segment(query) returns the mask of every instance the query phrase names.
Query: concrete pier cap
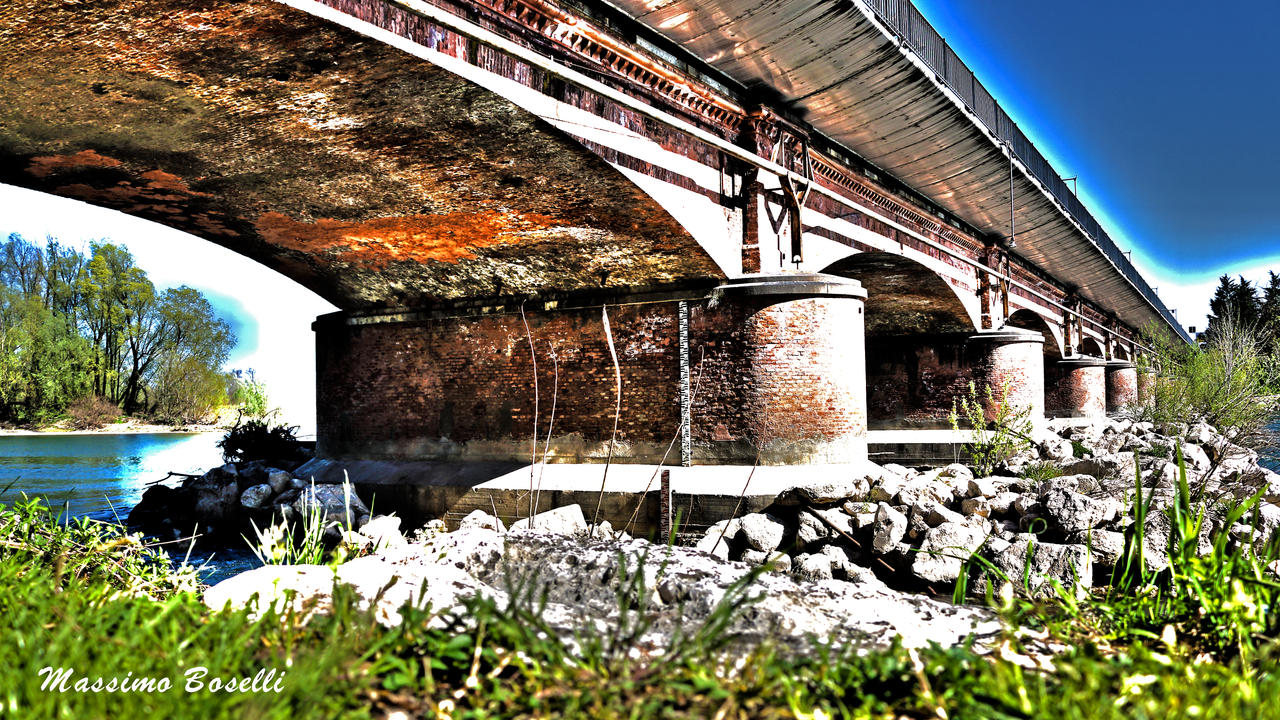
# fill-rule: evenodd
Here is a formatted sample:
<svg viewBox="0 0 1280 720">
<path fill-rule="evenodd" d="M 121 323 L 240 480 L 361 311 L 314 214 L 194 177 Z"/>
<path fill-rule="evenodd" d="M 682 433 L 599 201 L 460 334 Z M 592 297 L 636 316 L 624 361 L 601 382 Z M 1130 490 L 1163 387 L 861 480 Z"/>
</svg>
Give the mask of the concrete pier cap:
<svg viewBox="0 0 1280 720">
<path fill-rule="evenodd" d="M 1045 399 L 1043 346 L 1045 339 L 1041 332 L 1014 327 L 984 331 L 966 338 L 968 354 L 974 358 L 976 377 L 984 378 L 985 384 L 991 387 L 997 401 L 1004 395 L 1003 401 L 1018 410 L 1026 410 L 1033 423 L 1040 425 L 1045 421 Z M 987 420 L 995 419 L 995 403 L 987 403 Z"/>
<path fill-rule="evenodd" d="M 1135 363 L 1125 360 L 1113 360 L 1107 362 L 1105 369 L 1106 397 L 1107 410 L 1112 413 L 1121 411 L 1126 408 L 1138 404 L 1139 400 L 1139 392 L 1138 373 Z"/>
<path fill-rule="evenodd" d="M 868 294 L 858 280 L 820 273 L 787 273 L 747 276 L 727 281 L 713 292 L 712 305 L 735 305 L 745 313 L 741 320 L 748 372 L 738 385 L 745 402 L 749 438 L 762 464 L 843 464 L 867 461 L 867 413 L 864 327 L 864 301 Z"/>
<path fill-rule="evenodd" d="M 1104 359 L 1090 356 L 1076 356 L 1058 361 L 1055 365 L 1058 372 L 1057 387 L 1053 389 L 1054 400 L 1049 409 L 1050 414 L 1055 417 L 1092 418 L 1104 418 L 1107 410 L 1105 370 L 1108 362 Z"/>
</svg>

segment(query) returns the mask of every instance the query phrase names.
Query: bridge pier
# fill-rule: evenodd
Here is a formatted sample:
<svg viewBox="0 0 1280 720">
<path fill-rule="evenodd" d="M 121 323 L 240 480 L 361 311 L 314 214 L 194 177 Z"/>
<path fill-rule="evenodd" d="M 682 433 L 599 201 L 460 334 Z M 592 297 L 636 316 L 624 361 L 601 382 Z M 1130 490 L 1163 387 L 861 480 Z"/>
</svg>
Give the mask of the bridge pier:
<svg viewBox="0 0 1280 720">
<path fill-rule="evenodd" d="M 1105 369 L 1108 362 L 1100 358 L 1085 356 L 1078 356 L 1058 361 L 1055 365 L 1055 377 L 1047 394 L 1048 413 L 1052 417 L 1100 418 L 1106 416 L 1107 400 Z"/>
<path fill-rule="evenodd" d="M 1142 367 L 1137 369 L 1137 391 L 1138 403 L 1144 407 L 1150 407 L 1155 401 L 1155 392 L 1157 376 L 1155 370 L 1149 367 Z"/>
<path fill-rule="evenodd" d="M 1107 363 L 1105 371 L 1107 406 L 1107 410 L 1112 413 L 1120 411 L 1127 407 L 1137 404 L 1139 399 L 1138 372 L 1134 363 L 1123 360 L 1112 360 Z"/>
<path fill-rule="evenodd" d="M 1036 423 L 1041 423 L 1045 417 L 1044 337 L 1041 333 L 1017 328 L 1007 328 L 999 330 L 981 332 L 966 339 L 968 352 L 974 367 L 975 382 L 980 386 L 989 385 L 998 401 L 1005 392 L 1004 402 L 1016 410 L 1026 410 L 1030 419 Z M 988 419 L 994 419 L 994 406 L 987 408 Z"/>
<path fill-rule="evenodd" d="M 866 398 L 863 332 L 863 289 L 858 282 L 834 275 L 796 274 L 753 276 L 721 285 L 656 292 L 581 293 L 552 300 L 469 299 L 411 311 L 338 313 L 317 319 L 318 453 L 325 458 L 523 462 L 546 455 L 549 462 L 567 462 L 680 463 L 679 449 L 668 453 L 685 417 L 690 419 L 691 461 L 695 464 L 787 464 L 856 462 L 866 459 Z M 681 345 L 687 350 L 689 389 L 682 400 Z M 617 407 L 617 376 L 621 379 L 621 405 Z"/>
</svg>

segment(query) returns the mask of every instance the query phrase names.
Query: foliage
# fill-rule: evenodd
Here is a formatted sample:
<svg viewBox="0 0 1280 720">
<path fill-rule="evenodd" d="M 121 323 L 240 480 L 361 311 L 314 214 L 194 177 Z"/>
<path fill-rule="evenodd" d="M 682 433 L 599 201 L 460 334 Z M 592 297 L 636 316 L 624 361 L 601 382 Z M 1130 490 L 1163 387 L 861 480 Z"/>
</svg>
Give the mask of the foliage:
<svg viewBox="0 0 1280 720">
<path fill-rule="evenodd" d="M 48 239 L 41 248 L 15 234 L 0 244 L 0 420 L 29 424 L 53 420 L 72 402 L 85 396 L 102 396 L 132 415 L 150 415 L 173 420 L 199 419 L 225 400 L 221 367 L 235 341 L 233 332 L 198 291 L 186 287 L 157 290 L 126 248 L 107 243 L 93 243 L 87 255 Z"/>
<path fill-rule="evenodd" d="M 257 380 L 255 371 L 251 369 L 244 371 L 238 369 L 231 372 L 231 388 L 229 394 L 234 404 L 238 405 L 241 413 L 246 417 L 260 419 L 267 417 L 270 411 L 268 394 L 264 383 Z"/>
<path fill-rule="evenodd" d="M 89 379 L 85 372 L 90 360 L 89 346 L 84 339 L 73 333 L 65 318 L 48 308 L 37 297 L 22 295 L 6 287 L 0 287 L 0 419 L 25 424 L 44 422 L 55 415 L 71 401 L 90 392 Z"/>
<path fill-rule="evenodd" d="M 979 477 L 990 476 L 998 465 L 1031 445 L 1030 437 L 1032 426 L 1028 408 L 1015 408 L 1007 401 L 1009 392 L 1007 383 L 1001 388 L 998 399 L 990 386 L 985 386 L 984 395 L 980 395 L 975 383 L 969 382 L 967 395 L 953 401 L 949 419 L 954 431 L 968 426 L 971 440 L 965 445 L 966 452 L 970 455 L 973 472 Z"/>
<path fill-rule="evenodd" d="M 1095 454 L 1093 450 L 1085 445 L 1081 442 L 1076 440 L 1070 440 L 1073 452 L 1073 456 L 1077 458 L 1087 458 L 1091 457 Z"/>
<path fill-rule="evenodd" d="M 349 592 L 337 587 L 328 611 L 303 620 L 294 610 L 208 612 L 178 573 L 147 549 L 99 522 L 61 523 L 47 511 L 26 503 L 0 513 L 0 605 L 0 701 L 13 717 L 367 718 L 371 717 L 538 718 L 851 718 L 855 717 L 1072 718 L 1188 717 L 1249 718 L 1275 716 L 1280 692 L 1276 648 L 1253 633 L 1258 648 L 1247 657 L 1221 659 L 1203 653 L 1208 635 L 1180 622 L 1185 606 L 1176 613 L 1149 612 L 1155 601 L 1137 576 L 1129 589 L 1069 607 L 1058 601 L 1034 603 L 1001 596 L 998 606 L 1006 622 L 1039 627 L 1031 631 L 1010 630 L 994 652 L 980 654 L 974 647 L 872 648 L 855 643 L 820 645 L 811 653 L 796 653 L 767 642 L 741 660 L 733 654 L 732 620 L 751 607 L 751 574 L 729 591 L 704 625 L 688 629 L 652 654 L 631 651 L 650 626 L 643 605 L 651 590 L 639 563 L 624 564 L 615 586 L 620 621 L 615 631 L 587 633 L 567 643 L 546 623 L 536 582 L 507 589 L 510 602 L 474 597 L 453 613 L 405 607 L 401 624 L 384 628 Z M 143 693 L 42 691 L 43 667 L 73 668 L 77 675 L 174 679 L 173 691 Z M 182 691 L 183 672 L 206 667 L 205 679 L 249 677 L 267 670 L 285 671 L 280 693 Z M 1248 600 L 1258 601 L 1248 563 L 1234 565 L 1219 575 L 1207 562 L 1166 586 L 1195 593 L 1193 579 L 1228 588 L 1241 579 Z M 1252 623 L 1248 614 L 1214 612 L 1226 604 L 1209 599 L 1204 624 Z M 1062 648 L 1050 661 L 1034 661 L 1035 646 L 1047 635 Z M 1147 618 L 1121 628 L 1111 623 L 1121 612 Z M 1173 553 L 1193 529 L 1197 510 L 1171 547 Z"/>
<path fill-rule="evenodd" d="M 224 436 L 217 444 L 227 462 L 248 462 L 258 460 L 266 462 L 290 466 L 303 458 L 305 454 L 301 444 L 296 437 L 297 427 L 279 424 L 273 425 L 266 420 L 255 419 L 245 420 L 241 418 Z"/>
<path fill-rule="evenodd" d="M 1166 511 L 1172 528 L 1167 549 L 1169 569 L 1156 573 L 1144 564 L 1145 529 L 1155 495 L 1153 490 L 1144 497 L 1140 471 L 1136 472 L 1132 520 L 1104 609 L 1111 623 L 1123 632 L 1174 624 L 1193 634 L 1202 646 L 1215 652 L 1232 652 L 1247 656 L 1256 650 L 1258 641 L 1274 636 L 1280 624 L 1280 583 L 1267 567 L 1280 558 L 1280 538 L 1264 540 L 1256 515 L 1253 519 L 1255 541 L 1234 543 L 1228 530 L 1257 510 L 1263 491 L 1227 510 L 1220 529 L 1212 538 L 1212 551 L 1202 556 L 1199 551 L 1203 531 L 1207 529 L 1208 502 L 1193 499 L 1180 446 L 1174 450 L 1178 471 L 1177 491 Z"/>
<path fill-rule="evenodd" d="M 1021 477 L 1041 482 L 1062 476 L 1064 473 L 1063 469 L 1055 463 L 1046 461 L 1037 461 L 1029 464 L 1022 470 Z"/>
<path fill-rule="evenodd" d="M 79 430 L 88 430 L 101 428 L 107 424 L 115 421 L 119 416 L 120 411 L 119 407 L 106 398 L 99 396 L 84 396 L 70 403 L 66 412 L 73 428 Z"/>
<path fill-rule="evenodd" d="M 1203 346 L 1189 345 L 1178 340 L 1157 334 L 1151 338 L 1161 376 L 1156 383 L 1154 402 L 1139 411 L 1138 417 L 1161 423 L 1205 422 L 1216 427 L 1238 444 L 1255 445 L 1265 442 L 1268 436 L 1265 430 L 1276 414 L 1276 401 L 1270 392 L 1277 379 L 1265 353 L 1264 343 L 1256 329 L 1233 321 L 1227 316 L 1218 321 Z"/>
</svg>

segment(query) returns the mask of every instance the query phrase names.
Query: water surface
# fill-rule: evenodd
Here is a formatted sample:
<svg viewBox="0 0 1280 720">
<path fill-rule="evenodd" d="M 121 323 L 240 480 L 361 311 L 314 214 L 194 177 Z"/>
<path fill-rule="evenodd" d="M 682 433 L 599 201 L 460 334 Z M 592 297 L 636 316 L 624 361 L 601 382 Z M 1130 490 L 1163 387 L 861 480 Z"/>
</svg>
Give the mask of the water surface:
<svg viewBox="0 0 1280 720">
<path fill-rule="evenodd" d="M 149 484 L 164 479 L 169 472 L 197 474 L 224 463 L 216 444 L 223 434 L 219 433 L 49 434 L 31 435 L 0 435 L 0 504 L 10 504 L 25 497 L 41 497 L 47 505 L 72 517 L 84 516 L 103 521 L 124 521 Z M 244 546 L 191 553 L 192 565 L 207 565 L 201 579 L 210 584 L 257 564 Z M 188 548 L 176 546 L 165 547 L 176 560 L 182 560 Z M 167 484 L 176 485 L 182 478 L 170 478 Z"/>
</svg>

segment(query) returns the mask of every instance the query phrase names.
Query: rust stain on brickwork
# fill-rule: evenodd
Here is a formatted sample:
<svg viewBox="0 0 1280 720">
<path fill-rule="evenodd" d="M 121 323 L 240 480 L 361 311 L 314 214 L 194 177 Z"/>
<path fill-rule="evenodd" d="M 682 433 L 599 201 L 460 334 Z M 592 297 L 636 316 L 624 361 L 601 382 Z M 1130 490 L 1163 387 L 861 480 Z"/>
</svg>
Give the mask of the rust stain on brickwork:
<svg viewBox="0 0 1280 720">
<path fill-rule="evenodd" d="M 550 218 L 536 214 L 522 215 L 492 212 L 471 214 L 458 212 L 438 215 L 417 215 L 352 222 L 323 218 L 311 223 L 296 221 L 280 213 L 271 212 L 260 217 L 254 225 L 269 244 L 315 254 L 329 253 L 337 260 L 357 263 L 366 268 L 380 270 L 397 261 L 458 263 L 461 259 L 475 258 L 478 249 L 501 243 L 517 242 L 525 234 L 551 226 Z"/>
</svg>

